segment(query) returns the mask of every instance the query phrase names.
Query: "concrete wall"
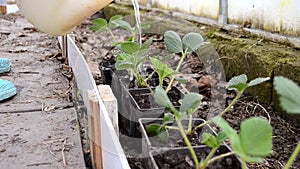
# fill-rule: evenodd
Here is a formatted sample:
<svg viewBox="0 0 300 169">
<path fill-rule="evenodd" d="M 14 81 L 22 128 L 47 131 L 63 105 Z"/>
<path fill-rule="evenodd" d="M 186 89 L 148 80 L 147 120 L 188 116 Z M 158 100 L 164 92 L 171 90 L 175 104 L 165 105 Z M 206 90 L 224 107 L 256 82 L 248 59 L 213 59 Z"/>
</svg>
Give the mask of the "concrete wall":
<svg viewBox="0 0 300 169">
<path fill-rule="evenodd" d="M 138 0 L 142 5 L 146 5 L 159 8 L 190 14 L 207 18 L 217 20 L 221 19 L 224 21 L 218 23 L 224 23 L 235 24 L 239 24 L 246 27 L 256 28 L 279 33 L 291 35 L 300 36 L 300 0 L 245 0 L 241 1 L 231 0 Z M 130 0 L 118 0 L 121 1 L 132 1 Z M 223 16 L 219 17 L 221 13 Z"/>
</svg>

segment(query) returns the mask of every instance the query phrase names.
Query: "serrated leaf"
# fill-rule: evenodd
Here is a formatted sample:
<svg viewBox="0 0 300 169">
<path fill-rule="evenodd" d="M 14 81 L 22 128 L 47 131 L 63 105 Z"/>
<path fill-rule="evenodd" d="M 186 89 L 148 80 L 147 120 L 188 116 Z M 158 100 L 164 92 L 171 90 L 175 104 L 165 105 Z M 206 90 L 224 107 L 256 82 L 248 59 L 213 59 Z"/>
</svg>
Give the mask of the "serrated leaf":
<svg viewBox="0 0 300 169">
<path fill-rule="evenodd" d="M 126 53 L 131 54 L 132 54 L 138 51 L 139 49 L 139 45 L 137 43 L 128 41 L 127 41 L 120 43 L 118 46 L 120 50 Z"/>
<path fill-rule="evenodd" d="M 198 109 L 201 103 L 201 100 L 202 98 L 200 94 L 191 92 L 184 96 L 182 103 L 180 107 L 180 112 L 186 112 L 192 110 L 192 111 Z"/>
<path fill-rule="evenodd" d="M 244 90 L 248 87 L 247 80 L 248 80 L 246 75 L 245 74 L 241 74 L 243 75 L 236 76 L 231 79 L 228 84 L 229 85 L 228 89 L 234 89 L 239 91 L 243 91 Z"/>
<path fill-rule="evenodd" d="M 195 51 L 202 45 L 203 45 L 204 40 L 202 36 L 198 33 L 196 33 L 192 32 L 187 34 L 183 37 L 182 42 L 183 46 L 184 44 L 184 49 L 188 48 L 189 53 L 190 52 Z"/>
<path fill-rule="evenodd" d="M 298 85 L 291 80 L 288 79 L 284 77 L 278 76 L 274 78 L 274 85 L 275 89 L 279 95 L 279 99 L 281 107 L 288 112 L 292 113 L 296 113 L 299 114 L 300 112 L 300 89 Z"/>
<path fill-rule="evenodd" d="M 258 78 L 254 79 L 249 82 L 248 86 L 254 86 L 262 83 L 271 79 L 268 77 L 264 77 L 266 78 Z"/>
<path fill-rule="evenodd" d="M 101 31 L 106 30 L 107 26 L 107 21 L 105 19 L 101 18 L 98 18 L 92 21 L 93 26 L 90 27 L 91 30 L 97 31 Z"/>
<path fill-rule="evenodd" d="M 176 32 L 172 31 L 168 31 L 166 32 L 165 32 L 164 36 L 164 40 L 167 50 L 174 53 L 179 53 L 183 51 L 183 49 L 181 39 L 180 37 Z"/>
<path fill-rule="evenodd" d="M 240 140 L 244 153 L 249 157 L 254 157 L 261 158 L 271 154 L 272 148 L 272 127 L 268 122 L 267 120 L 257 117 L 252 117 L 242 122 L 240 129 Z"/>
<path fill-rule="evenodd" d="M 214 148 L 218 146 L 218 144 L 216 140 L 216 137 L 209 133 L 203 133 L 202 136 L 202 143 L 203 143 L 209 147 Z"/>
<path fill-rule="evenodd" d="M 173 106 L 167 95 L 165 91 L 162 87 L 157 86 L 155 90 L 154 98 L 156 103 L 161 106 L 168 108 L 174 107 Z"/>
<path fill-rule="evenodd" d="M 164 125 L 169 124 L 174 122 L 174 115 L 170 113 L 166 113 L 164 116 L 162 124 Z"/>
</svg>

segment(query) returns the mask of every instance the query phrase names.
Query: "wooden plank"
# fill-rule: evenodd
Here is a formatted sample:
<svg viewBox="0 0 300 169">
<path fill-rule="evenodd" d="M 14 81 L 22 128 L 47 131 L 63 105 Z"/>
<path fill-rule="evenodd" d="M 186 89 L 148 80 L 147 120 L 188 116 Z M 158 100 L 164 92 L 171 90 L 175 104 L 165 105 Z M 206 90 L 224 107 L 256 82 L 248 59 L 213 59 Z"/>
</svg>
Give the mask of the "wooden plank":
<svg viewBox="0 0 300 169">
<path fill-rule="evenodd" d="M 96 96 L 94 92 L 90 90 L 88 90 L 88 99 L 89 103 L 88 110 L 88 117 L 90 144 L 91 151 L 92 165 L 94 169 L 101 169 L 103 168 L 102 161 L 102 157 L 101 138 L 100 117 L 100 110 L 99 103 Z"/>
</svg>

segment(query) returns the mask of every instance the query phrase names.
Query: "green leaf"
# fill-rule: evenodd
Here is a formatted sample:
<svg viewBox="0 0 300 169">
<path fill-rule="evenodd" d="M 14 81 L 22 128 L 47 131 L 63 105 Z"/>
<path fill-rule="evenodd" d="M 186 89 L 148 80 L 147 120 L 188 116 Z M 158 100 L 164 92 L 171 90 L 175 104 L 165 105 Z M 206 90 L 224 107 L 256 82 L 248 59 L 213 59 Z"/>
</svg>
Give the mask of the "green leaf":
<svg viewBox="0 0 300 169">
<path fill-rule="evenodd" d="M 173 105 L 169 99 L 164 89 L 163 88 L 158 86 L 157 88 L 156 86 L 154 97 L 156 103 L 161 106 L 168 108 L 172 108 L 173 107 L 174 109 Z"/>
<path fill-rule="evenodd" d="M 141 50 L 148 50 L 150 47 L 152 43 L 153 39 L 154 38 L 151 38 L 149 39 L 145 42 L 143 43 L 140 49 Z"/>
<path fill-rule="evenodd" d="M 158 124 L 154 123 L 152 124 L 151 124 L 146 127 L 147 133 L 151 136 L 155 136 L 159 133 L 156 132 L 160 129 L 158 128 L 161 128 L 161 124 Z"/>
<path fill-rule="evenodd" d="M 118 20 L 122 20 L 122 15 L 114 15 L 116 16 L 112 16 L 109 21 L 108 26 L 108 27 L 113 29 L 114 28 L 118 27 L 120 25 L 116 24 Z"/>
<path fill-rule="evenodd" d="M 280 96 L 279 97 L 280 104 L 282 108 L 288 112 L 293 113 L 300 113 L 300 89 L 297 84 L 290 80 L 284 77 L 278 76 L 274 78 L 274 83 L 275 89 Z"/>
<path fill-rule="evenodd" d="M 222 131 L 220 132 L 219 132 L 216 138 L 217 143 L 222 144 L 223 140 L 224 142 L 227 137 L 226 134 Z"/>
<path fill-rule="evenodd" d="M 105 19 L 101 18 L 98 18 L 92 21 L 93 26 L 90 27 L 91 30 L 97 31 L 101 31 L 106 30 L 107 26 L 107 21 Z"/>
<path fill-rule="evenodd" d="M 195 51 L 202 45 L 203 45 L 204 40 L 202 36 L 198 33 L 197 33 L 192 32 L 187 34 L 183 37 L 182 42 L 184 46 L 184 48 L 188 48 L 189 53 L 190 52 Z"/>
<path fill-rule="evenodd" d="M 217 142 L 216 137 L 209 133 L 203 133 L 202 138 L 203 139 L 202 142 L 203 143 L 209 147 L 214 148 L 218 146 L 219 144 Z"/>
<path fill-rule="evenodd" d="M 191 92 L 184 96 L 182 103 L 180 107 L 180 112 L 186 112 L 192 110 L 192 112 L 197 109 L 198 109 L 201 103 L 201 100 L 202 98 L 200 94 Z"/>
<path fill-rule="evenodd" d="M 161 141 L 166 142 L 169 136 L 169 134 L 167 130 L 164 126 L 162 126 L 159 124 L 150 124 L 146 129 L 148 134 L 151 136 L 157 136 Z"/>
<path fill-rule="evenodd" d="M 120 27 L 130 32 L 133 32 L 133 29 L 131 25 L 127 22 L 121 19 L 118 19 L 111 21 L 111 25 L 112 23 L 113 27 Z"/>
<path fill-rule="evenodd" d="M 244 156 L 244 154 L 242 146 L 240 142 L 240 141 L 239 137 L 237 133 L 222 117 L 218 116 L 217 116 L 212 119 L 212 120 L 216 125 L 222 129 L 225 134 L 229 139 L 231 143 L 233 150 L 237 153 L 242 156 Z"/>
<path fill-rule="evenodd" d="M 262 158 L 266 156 L 271 154 L 272 148 L 272 127 L 268 122 L 267 120 L 257 117 L 252 117 L 242 122 L 240 129 L 240 140 L 244 153 L 248 156 L 252 163 L 253 162 L 251 157 Z"/>
<path fill-rule="evenodd" d="M 250 81 L 248 85 L 250 88 L 250 86 L 254 86 L 262 83 L 271 79 L 268 77 L 264 77 L 266 78 L 257 78 L 253 80 Z"/>
<path fill-rule="evenodd" d="M 139 44 L 138 44 L 134 42 L 127 41 L 120 43 L 118 46 L 120 50 L 126 53 L 131 54 L 135 53 L 136 52 L 139 50 Z"/>
<path fill-rule="evenodd" d="M 134 63 L 124 60 L 122 61 L 117 61 L 115 65 L 116 69 L 119 70 L 123 70 L 130 69 L 134 70 L 136 66 L 135 65 Z"/>
<path fill-rule="evenodd" d="M 229 84 L 228 90 L 229 89 L 234 89 L 239 91 L 243 91 L 244 90 L 248 87 L 247 80 L 247 76 L 245 74 L 241 74 L 243 75 L 236 76 L 231 79 L 228 84 Z"/>
<path fill-rule="evenodd" d="M 162 124 L 164 125 L 169 124 L 174 122 L 174 115 L 170 113 L 166 113 L 164 116 Z"/>
<path fill-rule="evenodd" d="M 173 70 L 174 69 L 168 67 L 168 65 L 164 63 L 160 60 L 156 58 L 151 57 L 150 60 L 155 69 L 159 76 L 160 84 L 160 86 L 162 86 L 163 80 L 164 79 L 166 78 L 177 74 L 177 72 Z"/>
<path fill-rule="evenodd" d="M 172 31 L 168 31 L 166 32 L 165 32 L 164 36 L 164 40 L 167 50 L 174 53 L 179 53 L 183 51 L 183 49 L 181 39 L 180 37 L 176 32 Z"/>
</svg>

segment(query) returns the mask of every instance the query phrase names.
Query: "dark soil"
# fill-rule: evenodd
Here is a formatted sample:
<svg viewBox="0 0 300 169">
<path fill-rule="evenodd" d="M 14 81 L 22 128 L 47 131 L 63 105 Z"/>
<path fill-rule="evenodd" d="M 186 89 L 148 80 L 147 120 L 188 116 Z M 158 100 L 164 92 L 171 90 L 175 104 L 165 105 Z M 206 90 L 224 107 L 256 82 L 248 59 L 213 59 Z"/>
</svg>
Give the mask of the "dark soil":
<svg viewBox="0 0 300 169">
<path fill-rule="evenodd" d="M 168 130 L 169 136 L 167 141 L 166 142 L 162 142 L 158 137 L 149 135 L 148 136 L 151 146 L 156 148 L 157 147 L 183 147 L 187 145 L 185 143 L 181 136 L 180 132 L 177 130 Z M 191 142 L 192 146 L 196 146 L 203 145 L 205 144 L 201 143 L 202 139 L 201 136 L 203 132 L 209 133 L 211 134 L 215 134 L 213 130 L 210 126 L 207 125 L 207 126 L 200 128 L 193 133 L 189 135 L 188 136 L 189 141 Z M 197 126 L 203 123 L 205 121 L 198 119 L 200 120 L 193 120 L 193 124 L 192 127 L 193 129 Z M 155 124 L 160 124 L 162 123 L 161 120 L 157 120 L 149 123 L 144 123 L 144 128 L 145 128 L 150 124 L 157 123 Z M 184 128 L 187 128 L 188 122 L 188 120 L 182 120 L 182 125 L 183 123 Z M 175 123 L 167 125 L 170 126 L 177 127 L 176 121 Z"/>
<path fill-rule="evenodd" d="M 246 93 L 239 99 L 238 103 L 223 117 L 236 129 L 239 130 L 239 126 L 242 121 L 252 116 L 257 116 L 268 119 L 273 127 L 273 151 L 271 156 L 265 158 L 263 163 L 247 165 L 251 169 L 265 169 L 270 168 L 279 169 L 283 167 L 292 153 L 296 145 L 300 138 L 300 126 L 292 120 L 279 115 L 282 113 L 275 112 L 271 107 L 259 103 L 257 98 Z M 203 65 L 197 56 L 193 55 L 188 57 L 180 72 L 185 73 L 189 72 L 191 74 L 182 74 L 182 77 L 188 78 L 189 82 L 183 88 L 182 90 L 197 91 L 204 96 L 203 102 L 199 111 L 195 116 L 205 119 L 209 118 L 219 113 L 230 103 L 236 94 L 233 92 L 229 92 L 225 90 L 226 82 L 223 82 L 221 75 L 217 72 L 211 73 L 210 69 L 203 69 Z M 111 48 L 105 48 L 111 43 L 108 32 L 92 32 L 89 28 L 91 24 L 91 20 L 88 20 L 79 26 L 74 32 L 75 40 L 88 62 L 92 62 L 101 63 L 105 57 L 111 54 Z M 166 53 L 160 36 L 155 35 L 159 39 L 153 43 L 150 55 L 157 54 L 162 55 Z M 114 30 L 115 36 L 120 40 L 126 39 L 129 35 L 124 30 Z M 141 168 L 141 159 L 130 159 L 129 161 L 132 168 Z M 207 34 L 211 31 L 217 28 L 199 24 Z M 300 168 L 300 159 L 298 156 L 292 168 L 296 169 Z M 130 146 L 123 144 L 123 147 L 126 154 L 131 151 Z M 174 65 L 180 56 L 174 56 L 175 59 L 170 64 L 174 63 Z M 181 87 L 183 86 L 179 84 L 174 84 Z"/>
<path fill-rule="evenodd" d="M 160 169 L 191 169 L 195 168 L 190 153 L 187 149 L 179 149 L 175 150 L 170 150 L 164 153 L 154 156 L 155 161 Z M 241 168 L 241 164 L 239 160 L 233 155 L 220 159 L 208 165 L 207 169 L 239 169 Z M 195 148 L 195 151 L 199 161 L 204 158 L 209 154 L 210 150 L 210 149 L 206 147 L 202 148 Z M 221 146 L 217 151 L 215 155 L 225 154 L 231 151 L 225 146 Z"/>
</svg>

